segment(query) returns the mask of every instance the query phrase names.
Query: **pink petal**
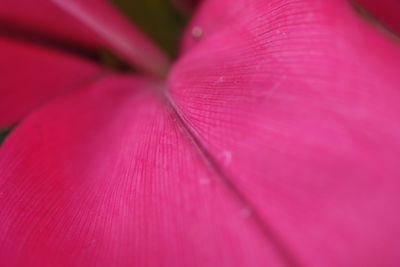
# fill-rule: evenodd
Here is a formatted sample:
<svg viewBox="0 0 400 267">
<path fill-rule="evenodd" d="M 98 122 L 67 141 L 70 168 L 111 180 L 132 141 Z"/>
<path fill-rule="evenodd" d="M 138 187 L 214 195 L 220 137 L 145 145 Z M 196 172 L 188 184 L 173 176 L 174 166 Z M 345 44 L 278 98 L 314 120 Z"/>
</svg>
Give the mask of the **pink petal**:
<svg viewBox="0 0 400 267">
<path fill-rule="evenodd" d="M 260 234 L 253 221 L 247 217 L 247 210 L 242 207 L 207 166 L 181 127 L 153 93 L 154 85 L 137 78 L 109 77 L 99 81 L 86 90 L 74 92 L 38 110 L 13 131 L 0 150 L 0 260 L 3 266 L 226 266 L 283 266 L 268 242 Z"/>
<path fill-rule="evenodd" d="M 96 36 L 82 24 L 73 17 L 63 11 L 49 0 L 0 0 L 0 34 L 6 34 L 17 35 L 22 38 L 29 36 L 33 38 L 50 39 L 58 42 L 70 42 L 71 44 L 86 47 L 94 47 L 97 43 Z"/>
<path fill-rule="evenodd" d="M 99 76 L 103 70 L 93 64 L 68 54 L 62 54 L 58 52 L 23 43 L 13 40 L 4 38 L 0 38 L 0 71 L 0 128 L 5 128 L 19 121 L 33 109 L 48 101 L 69 91 L 74 89 L 78 89 Z"/>
<path fill-rule="evenodd" d="M 216 31 L 221 27 L 227 24 L 227 20 L 231 17 L 237 12 L 236 5 L 232 5 L 230 0 L 221 0 L 217 1 L 202 1 L 197 11 L 194 15 L 194 19 L 190 22 L 187 28 L 188 33 L 184 35 L 181 46 L 181 52 L 184 53 L 188 50 L 194 45 L 201 39 L 203 35 L 209 35 Z"/>
<path fill-rule="evenodd" d="M 396 0 L 379 0 L 381 1 L 373 0 L 355 0 L 362 5 L 370 12 L 374 15 L 390 28 L 398 34 L 400 34 L 400 1 Z"/>
<path fill-rule="evenodd" d="M 28 119 L 12 134 L 0 151 L 0 258 L 5 265 L 145 266 L 274 266 L 280 263 L 319 266 L 398 266 L 400 261 L 397 251 L 399 187 L 399 91 L 399 47 L 377 29 L 356 16 L 346 2 L 320 0 L 290 1 L 236 0 L 226 12 L 220 9 L 224 24 L 206 20 L 220 1 L 207 1 L 192 25 L 205 29 L 186 49 L 191 51 L 177 65 L 170 80 L 172 95 L 178 109 L 173 117 L 150 95 L 134 92 L 134 87 L 150 87 L 143 81 L 118 78 L 101 81 L 86 92 L 79 92 L 46 106 Z M 187 39 L 194 37 L 190 28 Z"/>
<path fill-rule="evenodd" d="M 306 266 L 400 266 L 399 246 L 400 224 L 400 163 L 400 48 L 397 42 L 358 15 L 346 1 L 308 0 L 301 1 L 283 0 L 238 0 L 232 1 L 205 1 L 192 24 L 204 29 L 202 38 L 194 38 L 190 27 L 183 41 L 189 51 L 174 68 L 169 85 L 178 108 L 195 136 L 220 167 L 232 192 L 252 207 L 255 220 L 261 219 L 260 228 L 274 232 L 298 264 Z M 217 15 L 224 21 L 218 23 L 216 14 L 225 9 L 225 13 Z M 226 2 L 231 2 L 226 10 Z"/>
</svg>

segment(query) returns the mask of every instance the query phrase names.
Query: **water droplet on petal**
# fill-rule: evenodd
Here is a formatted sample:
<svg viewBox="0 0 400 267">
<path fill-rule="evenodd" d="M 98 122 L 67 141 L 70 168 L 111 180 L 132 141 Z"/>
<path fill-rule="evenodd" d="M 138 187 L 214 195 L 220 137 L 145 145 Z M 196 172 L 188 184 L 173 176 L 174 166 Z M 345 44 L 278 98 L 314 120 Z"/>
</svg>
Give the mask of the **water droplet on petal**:
<svg viewBox="0 0 400 267">
<path fill-rule="evenodd" d="M 225 166 L 229 165 L 231 163 L 232 157 L 232 152 L 228 151 L 224 151 L 222 157 L 223 155 L 223 161 Z"/>
<path fill-rule="evenodd" d="M 202 185 L 208 185 L 210 182 L 210 180 L 206 178 L 200 178 L 199 180 L 199 184 Z"/>
<path fill-rule="evenodd" d="M 247 218 L 251 216 L 251 212 L 252 213 L 250 208 L 246 207 L 243 207 L 240 212 L 240 213 L 243 218 Z"/>
<path fill-rule="evenodd" d="M 201 27 L 197 26 L 195 26 L 194 28 L 193 26 L 192 32 L 192 36 L 197 39 L 200 39 L 202 37 L 203 33 L 203 31 Z"/>
</svg>

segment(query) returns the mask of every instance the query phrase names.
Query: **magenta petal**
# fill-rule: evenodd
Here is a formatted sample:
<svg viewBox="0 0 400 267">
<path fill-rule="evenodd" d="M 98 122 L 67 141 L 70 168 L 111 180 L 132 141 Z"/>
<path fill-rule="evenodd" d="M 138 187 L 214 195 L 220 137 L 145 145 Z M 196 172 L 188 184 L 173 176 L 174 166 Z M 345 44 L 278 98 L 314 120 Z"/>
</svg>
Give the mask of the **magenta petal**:
<svg viewBox="0 0 400 267">
<path fill-rule="evenodd" d="M 233 17 L 236 12 L 238 11 L 236 5 L 232 5 L 232 0 L 219 0 L 217 1 L 202 1 L 195 14 L 194 13 L 194 17 L 187 27 L 187 33 L 183 37 L 181 45 L 181 52 L 183 53 L 190 49 L 194 45 L 205 36 L 209 35 L 218 30 L 219 27 L 226 25 L 229 21 L 228 19 Z"/>
<path fill-rule="evenodd" d="M 109 77 L 96 83 L 86 90 L 72 93 L 38 110 L 13 131 L 0 150 L 0 261 L 3 266 L 208 266 L 284 266 L 271 248 L 271 244 L 265 241 L 241 205 L 230 194 L 203 162 L 190 140 L 150 90 L 153 85 L 146 81 L 135 78 Z"/>
<path fill-rule="evenodd" d="M 54 40 L 72 43 L 87 47 L 94 47 L 97 43 L 96 37 L 82 24 L 73 17 L 67 14 L 53 3 L 49 0 L 0 0 L 0 34 L 8 34 L 17 35 L 24 38 L 28 35 L 35 39 L 39 37 Z"/>
<path fill-rule="evenodd" d="M 102 71 L 99 67 L 68 54 L 63 54 L 50 50 L 8 39 L 0 38 L 0 101 L 0 129 L 11 125 L 19 121 L 33 109 L 48 101 L 69 91 L 74 89 L 78 89 L 99 76 Z"/>
<path fill-rule="evenodd" d="M 357 14 L 347 1 L 308 0 L 293 1 L 231 0 L 229 9 L 218 15 L 225 23 L 217 23 L 215 12 L 224 10 L 226 1 L 206 1 L 191 25 L 204 29 L 204 34 L 196 40 L 190 28 L 184 39 L 186 43 L 191 39 L 190 51 L 175 66 L 170 79 L 170 86 L 177 105 L 195 134 L 221 167 L 230 181 L 243 197 L 243 201 L 253 206 L 254 213 L 262 218 L 263 226 L 276 234 L 286 247 L 286 252 L 306 266 L 399 266 L 400 202 L 400 74 L 400 45 Z"/>
</svg>

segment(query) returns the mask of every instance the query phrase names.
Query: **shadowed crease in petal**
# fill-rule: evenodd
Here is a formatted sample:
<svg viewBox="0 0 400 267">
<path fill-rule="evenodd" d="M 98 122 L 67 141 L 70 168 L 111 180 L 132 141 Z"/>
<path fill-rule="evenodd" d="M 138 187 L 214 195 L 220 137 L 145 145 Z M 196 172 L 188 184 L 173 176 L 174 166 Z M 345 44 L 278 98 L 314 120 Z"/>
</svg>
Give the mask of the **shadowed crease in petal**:
<svg viewBox="0 0 400 267">
<path fill-rule="evenodd" d="M 33 109 L 48 101 L 65 93 L 68 91 L 80 88 L 98 77 L 103 71 L 97 66 L 68 54 L 61 53 L 33 45 L 5 38 L 0 38 L 0 81 L 0 128 L 8 127 L 18 122 Z"/>
<path fill-rule="evenodd" d="M 400 1 L 396 0 L 378 0 L 380 1 L 372 0 L 352 0 L 356 3 L 358 3 L 362 6 L 368 11 L 379 19 L 381 23 L 382 23 L 399 35 L 400 35 Z"/>
</svg>

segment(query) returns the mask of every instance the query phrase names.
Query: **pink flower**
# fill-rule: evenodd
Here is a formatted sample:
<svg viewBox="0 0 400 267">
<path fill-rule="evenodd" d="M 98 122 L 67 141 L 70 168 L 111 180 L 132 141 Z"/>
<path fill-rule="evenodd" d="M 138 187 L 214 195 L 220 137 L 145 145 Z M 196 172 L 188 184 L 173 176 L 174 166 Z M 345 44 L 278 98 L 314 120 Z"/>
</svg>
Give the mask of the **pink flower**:
<svg viewBox="0 0 400 267">
<path fill-rule="evenodd" d="M 181 57 L 172 63 L 138 31 L 104 1 L 85 0 L 1 0 L 0 11 L 0 69 L 0 129 L 20 122 L 0 148 L 0 261 L 2 266 L 309 266 L 398 266 L 400 262 L 399 246 L 400 154 L 400 49 L 399 40 L 360 16 L 346 0 L 206 0 L 200 5 L 182 38 Z M 80 54 L 99 45 L 106 45 L 147 74 L 125 74 L 111 73 Z M 379 5 L 365 0 L 366 7 L 399 33 L 400 18 L 393 15 L 397 1 L 379 1 Z"/>
</svg>

